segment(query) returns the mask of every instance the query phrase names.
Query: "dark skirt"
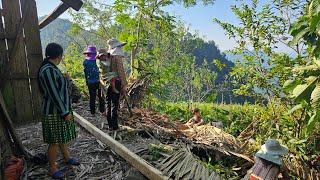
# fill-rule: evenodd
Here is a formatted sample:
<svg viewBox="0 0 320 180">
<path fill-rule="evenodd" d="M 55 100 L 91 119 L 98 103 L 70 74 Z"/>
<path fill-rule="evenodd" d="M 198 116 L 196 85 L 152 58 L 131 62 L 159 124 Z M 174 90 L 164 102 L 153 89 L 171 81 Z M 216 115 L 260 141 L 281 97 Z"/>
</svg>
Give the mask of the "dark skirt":
<svg viewBox="0 0 320 180">
<path fill-rule="evenodd" d="M 68 121 L 64 120 L 60 115 L 48 115 L 43 117 L 42 121 L 42 125 L 43 137 L 45 143 L 52 144 L 64 144 L 69 142 L 75 139 L 76 137 L 76 131 L 75 124 L 74 120 Z"/>
</svg>

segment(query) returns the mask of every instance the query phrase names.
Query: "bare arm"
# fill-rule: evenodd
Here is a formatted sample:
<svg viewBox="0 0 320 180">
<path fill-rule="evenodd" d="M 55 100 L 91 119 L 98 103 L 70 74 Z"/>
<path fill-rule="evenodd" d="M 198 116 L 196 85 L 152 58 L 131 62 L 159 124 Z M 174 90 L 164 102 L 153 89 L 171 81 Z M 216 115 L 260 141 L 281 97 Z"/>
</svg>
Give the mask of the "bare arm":
<svg viewBox="0 0 320 180">
<path fill-rule="evenodd" d="M 190 119 L 189 119 L 187 123 L 185 124 L 189 126 L 195 125 L 194 124 L 194 119 L 192 118 Z"/>
<path fill-rule="evenodd" d="M 203 119 L 202 119 L 197 123 L 194 124 L 196 125 L 200 126 L 198 125 L 203 125 L 204 123 Z"/>
</svg>

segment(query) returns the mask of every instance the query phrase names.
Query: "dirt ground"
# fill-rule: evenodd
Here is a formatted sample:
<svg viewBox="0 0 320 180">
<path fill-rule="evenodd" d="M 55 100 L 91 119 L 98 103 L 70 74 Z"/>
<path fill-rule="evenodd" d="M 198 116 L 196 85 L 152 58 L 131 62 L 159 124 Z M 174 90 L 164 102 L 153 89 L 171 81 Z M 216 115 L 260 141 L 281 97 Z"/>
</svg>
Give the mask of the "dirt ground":
<svg viewBox="0 0 320 180">
<path fill-rule="evenodd" d="M 81 127 L 78 124 L 77 129 L 78 136 L 76 140 L 70 144 L 70 151 L 72 156 L 77 158 L 81 161 L 81 165 L 72 169 L 69 168 L 64 165 L 61 154 L 59 155 L 58 162 L 60 168 L 64 169 L 66 175 L 66 179 L 112 179 L 116 180 L 125 179 L 143 179 L 144 177 L 123 159 L 94 137 Z M 47 145 L 43 142 L 42 135 L 41 123 L 37 123 L 18 128 L 17 131 L 21 139 L 24 146 L 33 154 L 46 153 Z M 133 136 L 119 135 L 115 138 L 134 152 L 143 157 L 148 158 L 148 145 L 153 140 L 149 138 L 143 138 L 140 136 Z M 27 173 L 28 179 L 51 179 L 48 173 L 48 164 L 36 164 L 28 161 L 27 168 Z M 89 107 L 86 102 L 82 102 L 73 106 L 75 111 L 95 125 L 100 128 L 102 122 L 106 122 L 106 118 L 97 113 L 95 117 L 92 117 L 89 112 Z M 103 130 L 111 136 L 115 135 L 106 130 L 106 124 Z"/>
</svg>

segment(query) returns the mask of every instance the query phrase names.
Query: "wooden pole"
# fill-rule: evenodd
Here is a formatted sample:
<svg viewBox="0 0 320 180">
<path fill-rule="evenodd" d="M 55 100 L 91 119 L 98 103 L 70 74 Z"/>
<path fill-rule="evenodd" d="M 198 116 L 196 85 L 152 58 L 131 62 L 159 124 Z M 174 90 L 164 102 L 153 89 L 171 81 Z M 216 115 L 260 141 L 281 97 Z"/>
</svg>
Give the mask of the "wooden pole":
<svg viewBox="0 0 320 180">
<path fill-rule="evenodd" d="M 84 3 L 80 0 L 60 0 L 63 2 L 67 4 L 73 9 L 77 11 L 79 11 L 83 4 Z"/>
<path fill-rule="evenodd" d="M 23 155 L 27 158 L 29 159 L 31 156 L 31 155 L 24 147 L 13 126 L 13 124 L 4 102 L 3 96 L 1 92 L 0 93 L 0 110 L 2 113 L 0 111 L 0 115 L 3 113 L 4 117 L 0 118 L 1 121 L 0 121 L 8 131 L 9 132 L 14 144 L 15 148 L 11 150 L 13 151 L 17 154 L 15 155 Z"/>
<path fill-rule="evenodd" d="M 63 13 L 70 7 L 68 4 L 64 3 L 60 3 L 60 5 L 49 15 L 44 18 L 39 24 L 39 28 L 41 29 L 48 25 L 49 24 L 57 18 Z"/>
<path fill-rule="evenodd" d="M 74 115 L 77 122 L 88 131 L 98 139 L 102 142 L 106 144 L 114 151 L 118 154 L 147 177 L 152 180 L 160 180 L 169 179 L 168 177 L 164 176 L 162 172 L 152 166 L 142 158 L 132 152 L 123 145 L 121 144 L 92 124 L 78 114 L 74 112 Z"/>
<path fill-rule="evenodd" d="M 51 13 L 42 20 L 39 24 L 39 28 L 41 29 L 48 25 L 49 24 L 57 18 L 63 13 L 70 7 L 75 10 L 78 11 L 79 11 L 83 4 L 84 3 L 80 0 L 62 0 L 62 3 Z"/>
</svg>

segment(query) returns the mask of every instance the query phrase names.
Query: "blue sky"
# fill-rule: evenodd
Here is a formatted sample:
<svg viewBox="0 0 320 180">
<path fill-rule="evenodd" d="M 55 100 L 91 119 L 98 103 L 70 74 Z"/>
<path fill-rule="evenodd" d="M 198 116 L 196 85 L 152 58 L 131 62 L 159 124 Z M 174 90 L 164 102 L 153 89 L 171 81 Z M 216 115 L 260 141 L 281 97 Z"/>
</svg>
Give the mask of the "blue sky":
<svg viewBox="0 0 320 180">
<path fill-rule="evenodd" d="M 214 40 L 220 49 L 223 51 L 232 49 L 234 46 L 234 41 L 229 39 L 224 33 L 223 29 L 218 25 L 213 23 L 213 18 L 217 18 L 221 20 L 233 23 L 237 23 L 237 20 L 230 10 L 230 6 L 235 3 L 235 0 L 216 0 L 215 4 L 208 6 L 198 5 L 194 7 L 188 8 L 184 8 L 183 6 L 176 4 L 170 6 L 166 8 L 167 11 L 177 16 L 189 26 L 191 31 L 195 31 L 199 32 L 200 36 L 208 40 Z M 52 11 L 60 2 L 59 0 L 36 0 L 38 8 L 38 15 L 41 16 L 45 15 Z M 64 18 L 68 18 L 68 14 L 64 13 L 61 17 Z"/>
</svg>

